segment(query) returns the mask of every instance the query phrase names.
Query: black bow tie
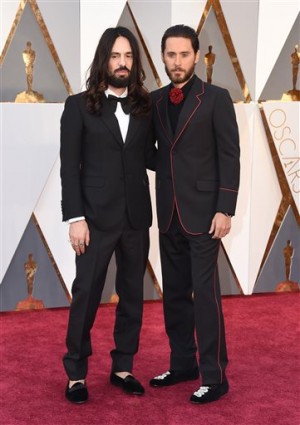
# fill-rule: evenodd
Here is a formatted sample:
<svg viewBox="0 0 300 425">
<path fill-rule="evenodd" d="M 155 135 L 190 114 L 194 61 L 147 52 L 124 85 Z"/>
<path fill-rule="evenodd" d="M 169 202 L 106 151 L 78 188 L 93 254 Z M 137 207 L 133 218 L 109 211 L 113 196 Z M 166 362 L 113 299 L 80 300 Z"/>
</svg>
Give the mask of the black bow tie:
<svg viewBox="0 0 300 425">
<path fill-rule="evenodd" d="M 117 106 L 117 102 L 120 102 L 123 110 L 125 114 L 129 114 L 130 110 L 127 97 L 119 97 L 112 95 L 108 95 L 108 99 L 110 103 L 114 106 L 114 111 L 116 111 Z"/>
</svg>

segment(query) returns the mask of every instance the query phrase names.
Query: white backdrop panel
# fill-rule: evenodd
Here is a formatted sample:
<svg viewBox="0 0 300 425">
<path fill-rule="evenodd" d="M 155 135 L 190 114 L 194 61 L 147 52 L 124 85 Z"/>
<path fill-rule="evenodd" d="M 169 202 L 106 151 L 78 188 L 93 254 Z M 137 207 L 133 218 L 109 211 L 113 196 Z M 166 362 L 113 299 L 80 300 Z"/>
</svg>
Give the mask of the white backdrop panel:
<svg viewBox="0 0 300 425">
<path fill-rule="evenodd" d="M 1 54 L 5 44 L 11 29 L 14 20 L 20 3 L 20 1 L 16 0 L 6 1 L 8 0 L 0 0 L 0 53 L 1 51 Z"/>
<path fill-rule="evenodd" d="M 264 102 L 263 107 L 278 155 L 292 195 L 296 205 L 299 215 L 300 213 L 300 142 L 299 138 L 300 132 L 300 124 L 299 120 L 300 112 L 300 102 Z"/>
<path fill-rule="evenodd" d="M 156 209 L 156 204 L 155 181 L 155 173 L 149 170 L 148 173 L 150 184 L 150 191 L 152 203 L 153 219 L 152 227 L 150 229 L 150 241 L 149 260 L 153 269 L 156 278 L 161 288 L 162 288 L 162 280 L 161 267 L 159 247 L 159 234 L 157 222 Z"/>
<path fill-rule="evenodd" d="M 37 0 L 42 15 L 51 38 L 73 91 L 76 92 L 80 90 L 80 48 L 80 31 L 79 8 L 79 0 L 61 0 L 41 1 Z"/>
<path fill-rule="evenodd" d="M 256 107 L 254 125 L 252 172 L 251 187 L 251 203 L 250 232 L 249 272 L 249 293 L 252 293 L 266 247 L 277 213 L 282 197 L 280 187 L 262 121 L 258 105 Z"/>
<path fill-rule="evenodd" d="M 237 56 L 241 68 L 252 98 L 255 99 L 255 72 L 257 48 L 258 13 L 258 8 L 259 0 L 245 1 L 221 1 L 222 8 Z"/>
<path fill-rule="evenodd" d="M 184 1 L 172 0 L 172 21 L 171 25 L 184 24 L 190 26 L 196 30 L 200 22 L 206 3 L 206 1 L 199 0 L 197 1 L 192 1 L 188 0 Z"/>
<path fill-rule="evenodd" d="M 86 73 L 94 57 L 95 51 L 102 33 L 108 28 L 116 26 L 126 4 L 126 0 L 115 1 L 109 1 L 103 0 L 99 2 L 96 2 L 92 0 L 80 0 L 80 36 L 81 44 L 80 49 L 81 55 L 81 73 L 82 89 L 86 88 L 84 85 L 86 78 Z"/>
<path fill-rule="evenodd" d="M 61 192 L 60 169 L 60 159 L 58 157 L 45 186 L 34 212 L 44 235 L 57 266 L 70 293 L 72 284 L 75 274 L 75 257 L 74 252 L 68 241 L 69 237 L 68 236 L 69 226 L 64 222 L 62 222 L 61 203 Z"/>
<path fill-rule="evenodd" d="M 259 99 L 262 91 L 268 79 L 274 65 L 279 55 L 287 37 L 292 28 L 300 9 L 300 4 L 299 0 L 274 1 L 275 0 L 260 0 L 259 9 L 258 45 L 257 50 L 256 75 L 256 87 L 255 98 Z M 291 46 L 291 53 L 292 53 L 294 46 Z"/>
<path fill-rule="evenodd" d="M 165 73 L 164 66 L 161 59 L 161 39 L 165 31 L 171 24 L 171 9 L 170 0 L 164 2 L 144 0 L 129 0 L 129 4 L 139 27 L 156 70 L 161 80 L 165 83 L 168 79 Z"/>
<path fill-rule="evenodd" d="M 253 121 L 254 111 L 256 107 L 254 104 L 236 104 L 235 108 L 239 130 L 241 155 L 240 159 L 241 165 L 240 185 L 238 197 L 236 213 L 232 221 L 232 228 L 229 234 L 222 241 L 225 249 L 229 257 L 244 294 L 248 294 L 249 260 L 250 217 L 251 187 L 252 158 L 253 142 Z"/>
<path fill-rule="evenodd" d="M 2 162 L 1 167 L 2 211 L 1 234 L 3 251 L 1 255 L 1 279 L 7 269 L 29 220 L 33 210 L 69 291 L 75 274 L 74 256 L 68 242 L 68 226 L 61 222 L 59 164 L 59 125 L 63 104 L 6 104 L 1 105 L 1 144 Z M 224 239 L 223 243 L 244 293 L 251 294 L 282 195 L 257 104 L 235 104 L 241 139 L 241 183 L 236 216 L 233 220 L 232 233 Z M 299 11 L 299 2 L 295 0 L 280 1 L 274 0 L 235 1 L 221 0 L 223 11 L 248 85 L 255 86 L 256 93 L 254 98 L 258 98 L 269 76 Z M 126 0 L 80 0 L 80 11 L 76 8 L 79 0 L 37 1 L 70 83 L 75 92 L 85 88 L 79 87 L 92 60 L 99 39 L 105 29 L 117 25 L 126 5 Z M 169 83 L 160 56 L 160 43 L 164 30 L 175 23 L 184 23 L 196 28 L 200 20 L 206 1 L 148 0 L 130 0 L 129 3 L 155 66 L 164 85 Z M 149 259 L 160 284 L 161 277 L 155 205 L 154 174 L 150 172 L 151 190 L 153 202 L 154 221 L 151 230 L 151 243 Z M 19 5 L 19 0 L 0 0 L 1 26 L 1 51 L 4 46 Z M 292 116 L 293 135 L 299 144 L 299 104 L 285 103 L 286 111 L 292 108 Z M 259 13 L 257 34 L 255 17 L 257 9 Z M 276 104 L 264 106 L 266 112 Z M 257 57 L 255 57 L 257 39 Z"/>
<path fill-rule="evenodd" d="M 19 104 L 7 103 L 1 105 L 2 127 L 1 148 L 2 154 L 1 175 L 2 179 L 1 186 L 2 192 L 1 207 L 2 211 L 1 230 L 1 235 L 3 247 L 0 279 L 2 280 L 21 238 L 53 166 L 59 150 L 59 120 L 62 110 L 62 104 Z"/>
<path fill-rule="evenodd" d="M 258 106 L 254 104 L 237 104 L 235 108 L 239 126 L 241 149 L 241 180 L 236 215 L 232 221 L 232 229 L 229 235 L 224 239 L 223 243 L 244 293 L 251 294 L 258 274 L 259 269 L 282 196 L 263 126 Z"/>
</svg>

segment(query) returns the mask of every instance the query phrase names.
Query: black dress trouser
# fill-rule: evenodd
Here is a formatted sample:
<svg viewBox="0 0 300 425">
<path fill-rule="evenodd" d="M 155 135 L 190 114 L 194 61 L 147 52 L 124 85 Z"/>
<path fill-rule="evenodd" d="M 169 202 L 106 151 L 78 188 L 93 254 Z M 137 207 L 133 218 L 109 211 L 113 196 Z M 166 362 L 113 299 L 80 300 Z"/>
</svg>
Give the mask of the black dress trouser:
<svg viewBox="0 0 300 425">
<path fill-rule="evenodd" d="M 116 309 L 116 315 L 114 331 L 115 348 L 111 352 L 113 372 L 122 371 L 132 372 L 134 354 L 138 351 L 140 330 L 142 325 L 143 303 L 143 281 L 147 262 L 149 247 L 149 230 L 133 230 L 127 223 L 122 229 L 104 232 L 100 231 L 89 225 L 90 233 L 90 243 L 84 254 L 76 257 L 76 275 L 72 288 L 72 300 L 70 308 L 66 342 L 68 351 L 63 358 L 63 363 L 69 379 L 74 380 L 85 379 L 88 369 L 88 358 L 92 353 L 92 348 L 90 332 L 96 316 L 105 282 L 107 270 L 112 256 L 115 251 L 117 271 L 116 276 L 116 292 L 119 297 L 119 302 Z"/>
<path fill-rule="evenodd" d="M 184 231 L 175 212 L 170 228 L 167 233 L 160 233 L 160 247 L 163 282 L 163 300 L 165 325 L 171 349 L 170 360 L 170 370 L 185 370 L 194 368 L 198 364 L 196 358 L 197 345 L 200 359 L 199 367 L 203 385 L 221 383 L 225 376 L 225 369 L 228 362 L 225 338 L 224 322 L 223 317 L 217 263 L 220 241 L 212 238 L 210 234 L 191 235 Z M 195 341 L 195 329 L 197 343 Z"/>
</svg>

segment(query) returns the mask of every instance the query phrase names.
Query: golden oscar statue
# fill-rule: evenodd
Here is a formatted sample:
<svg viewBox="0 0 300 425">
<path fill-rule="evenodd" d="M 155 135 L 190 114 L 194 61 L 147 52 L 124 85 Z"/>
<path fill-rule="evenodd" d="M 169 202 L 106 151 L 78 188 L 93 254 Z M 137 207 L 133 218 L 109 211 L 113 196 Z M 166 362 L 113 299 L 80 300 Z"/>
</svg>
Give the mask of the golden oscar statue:
<svg viewBox="0 0 300 425">
<path fill-rule="evenodd" d="M 39 309 L 43 309 L 45 308 L 42 300 L 35 299 L 32 295 L 33 293 L 34 280 L 37 269 L 37 264 L 34 260 L 32 254 L 29 254 L 28 259 L 24 264 L 25 274 L 26 272 L 27 287 L 28 297 L 24 300 L 17 303 L 16 310 L 19 311 L 24 310 Z"/>
<path fill-rule="evenodd" d="M 289 92 L 284 93 L 281 100 L 286 101 L 300 101 L 300 90 L 297 90 L 296 86 L 297 84 L 299 70 L 300 58 L 300 54 L 298 45 L 295 45 L 295 47 L 294 51 L 291 55 L 292 73 L 292 90 L 287 91 Z"/>
<path fill-rule="evenodd" d="M 285 268 L 286 280 L 282 282 L 278 283 L 277 287 L 276 288 L 276 292 L 299 292 L 299 284 L 296 282 L 290 280 L 292 261 L 292 260 L 294 253 L 294 249 L 291 244 L 291 240 L 288 240 L 286 245 L 283 250 L 284 257 L 285 261 Z"/>
<path fill-rule="evenodd" d="M 204 58 L 204 62 L 206 66 L 207 83 L 211 84 L 212 82 L 213 66 L 215 62 L 216 55 L 213 53 L 212 52 L 212 45 L 208 46 L 208 51 L 205 55 Z"/>
<path fill-rule="evenodd" d="M 31 45 L 32 45 L 30 41 L 27 41 L 25 50 L 23 51 L 22 55 L 25 66 L 25 70 L 27 85 L 27 90 L 20 93 L 16 96 L 15 103 L 36 103 L 45 102 L 43 95 L 33 90 L 33 72 L 36 55 L 35 51 L 32 49 Z"/>
</svg>

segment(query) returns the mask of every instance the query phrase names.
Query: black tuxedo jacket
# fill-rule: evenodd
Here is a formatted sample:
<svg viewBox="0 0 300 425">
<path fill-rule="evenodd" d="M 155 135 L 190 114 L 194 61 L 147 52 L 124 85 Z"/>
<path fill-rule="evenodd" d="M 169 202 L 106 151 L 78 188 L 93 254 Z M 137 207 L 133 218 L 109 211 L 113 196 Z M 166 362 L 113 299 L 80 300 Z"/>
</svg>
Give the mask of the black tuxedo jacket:
<svg viewBox="0 0 300 425">
<path fill-rule="evenodd" d="M 148 177 L 146 171 L 146 166 L 153 168 L 153 161 L 154 150 L 151 133 L 152 129 L 151 115 L 137 118 L 131 115 L 126 139 L 124 144 L 113 107 L 104 94 L 102 100 L 103 106 L 101 116 L 90 114 L 86 109 L 83 93 L 67 97 L 61 120 L 61 152 L 62 212 L 64 221 L 75 217 L 84 216 L 100 230 L 115 229 L 123 223 L 126 212 L 133 228 L 140 230 L 151 226 L 152 216 Z"/>
<path fill-rule="evenodd" d="M 168 96 L 170 85 L 152 92 L 155 132 L 158 143 L 158 151 L 156 169 L 156 190 L 158 223 L 161 232 L 166 232 L 170 225 L 174 209 L 176 207 L 181 224 L 188 233 L 197 234 L 209 231 L 213 215 L 219 211 L 234 215 L 239 184 L 239 137 L 234 108 L 232 101 L 227 90 L 205 83 L 196 77 L 184 102 L 174 135 L 172 130 L 168 114 Z"/>
</svg>

